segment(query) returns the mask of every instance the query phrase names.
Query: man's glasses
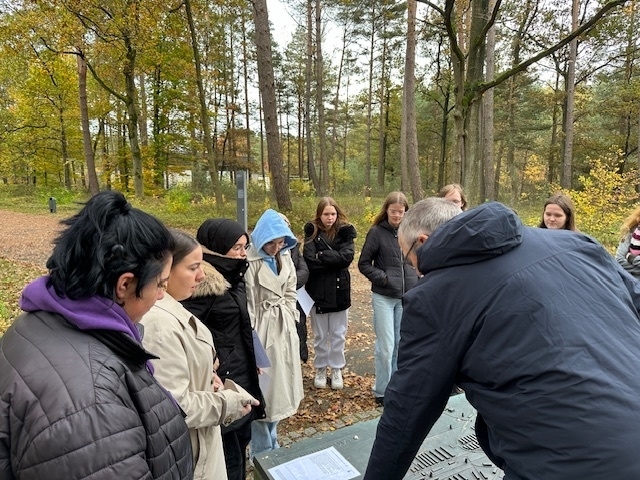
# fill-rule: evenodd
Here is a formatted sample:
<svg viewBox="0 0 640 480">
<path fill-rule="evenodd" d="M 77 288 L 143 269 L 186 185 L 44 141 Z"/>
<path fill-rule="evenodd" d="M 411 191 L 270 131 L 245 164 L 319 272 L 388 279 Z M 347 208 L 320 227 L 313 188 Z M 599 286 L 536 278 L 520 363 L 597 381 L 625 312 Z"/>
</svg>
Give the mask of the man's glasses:
<svg viewBox="0 0 640 480">
<path fill-rule="evenodd" d="M 408 258 L 413 251 L 414 251 L 418 244 L 418 238 L 416 238 L 413 243 L 411 247 L 407 253 L 402 255 L 403 259 L 403 262 L 407 262 Z M 411 263 L 412 266 L 413 264 L 413 262 L 409 262 Z"/>
</svg>

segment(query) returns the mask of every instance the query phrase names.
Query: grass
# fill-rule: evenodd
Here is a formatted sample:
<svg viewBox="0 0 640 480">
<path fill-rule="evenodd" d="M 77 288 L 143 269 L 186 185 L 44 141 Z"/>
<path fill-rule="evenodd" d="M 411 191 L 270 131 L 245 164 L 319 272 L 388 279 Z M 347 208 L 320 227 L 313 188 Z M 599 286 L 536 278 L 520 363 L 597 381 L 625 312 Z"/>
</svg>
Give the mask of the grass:
<svg viewBox="0 0 640 480">
<path fill-rule="evenodd" d="M 26 263 L 13 261 L 6 258 L 0 257 L 0 271 L 4 272 L 0 278 L 0 334 L 8 328 L 12 320 L 17 317 L 20 312 L 18 305 L 18 301 L 21 292 L 25 285 L 45 272 L 42 268 L 37 266 Z"/>
</svg>

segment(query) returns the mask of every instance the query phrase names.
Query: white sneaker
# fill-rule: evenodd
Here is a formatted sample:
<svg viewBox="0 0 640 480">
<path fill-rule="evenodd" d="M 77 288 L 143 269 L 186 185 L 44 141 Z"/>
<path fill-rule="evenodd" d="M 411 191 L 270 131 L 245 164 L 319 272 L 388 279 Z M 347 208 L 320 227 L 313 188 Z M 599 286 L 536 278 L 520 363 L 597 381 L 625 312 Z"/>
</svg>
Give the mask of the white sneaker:
<svg viewBox="0 0 640 480">
<path fill-rule="evenodd" d="M 326 369 L 325 367 L 321 368 L 317 368 L 314 383 L 315 388 L 322 389 L 326 388 L 327 384 Z"/>
<path fill-rule="evenodd" d="M 343 389 L 343 381 L 341 371 L 341 369 L 332 369 L 331 380 L 331 387 L 332 389 L 339 390 Z"/>
</svg>

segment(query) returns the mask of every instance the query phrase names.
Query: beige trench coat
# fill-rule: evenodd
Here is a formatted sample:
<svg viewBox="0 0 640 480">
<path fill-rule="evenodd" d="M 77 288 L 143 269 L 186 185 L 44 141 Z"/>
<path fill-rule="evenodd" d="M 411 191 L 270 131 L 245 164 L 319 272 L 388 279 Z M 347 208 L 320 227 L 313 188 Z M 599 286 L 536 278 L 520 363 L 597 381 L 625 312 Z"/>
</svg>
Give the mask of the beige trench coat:
<svg viewBox="0 0 640 480">
<path fill-rule="evenodd" d="M 276 422 L 295 414 L 304 395 L 299 350 L 299 339 L 295 325 L 299 318 L 299 313 L 296 308 L 296 271 L 289 251 L 281 253 L 282 267 L 277 277 L 252 246 L 248 253 L 249 267 L 245 275 L 248 310 L 253 326 L 269 357 L 271 367 L 262 370 L 269 376 L 267 387 L 262 389 L 265 400 L 266 414 L 264 421 Z"/>
<path fill-rule="evenodd" d="M 242 416 L 243 403 L 253 399 L 251 395 L 232 381 L 227 380 L 223 390 L 214 393 L 212 385 L 213 363 L 215 349 L 211 333 L 206 326 L 169 295 L 165 294 L 164 298 L 156 303 L 141 321 L 144 328 L 143 345 L 147 350 L 161 358 L 152 361 L 155 370 L 154 376 L 172 394 L 186 414 L 186 422 L 189 428 L 194 457 L 194 479 L 209 480 L 227 480 L 227 475 L 219 424 L 228 424 Z"/>
</svg>

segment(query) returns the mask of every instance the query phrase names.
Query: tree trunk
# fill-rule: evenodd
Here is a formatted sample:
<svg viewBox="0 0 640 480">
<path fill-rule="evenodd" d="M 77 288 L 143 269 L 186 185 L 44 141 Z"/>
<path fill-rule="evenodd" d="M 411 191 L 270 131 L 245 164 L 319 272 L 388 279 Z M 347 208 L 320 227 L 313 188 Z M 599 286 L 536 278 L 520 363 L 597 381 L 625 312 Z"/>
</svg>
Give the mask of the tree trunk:
<svg viewBox="0 0 640 480">
<path fill-rule="evenodd" d="M 267 142 L 268 162 L 277 203 L 280 210 L 288 211 L 292 209 L 287 180 L 284 174 L 277 115 L 276 95 L 271 46 L 271 38 L 266 0 L 254 0 L 253 5 L 254 9 L 255 39 L 257 54 L 259 84 L 263 107 Z"/>
<path fill-rule="evenodd" d="M 64 110 L 62 100 L 63 99 L 59 98 L 60 103 L 58 106 L 58 119 L 60 127 L 60 134 L 61 152 L 63 169 L 65 189 L 70 190 L 72 186 L 71 181 L 72 174 L 71 169 L 71 161 L 68 154 L 68 142 L 66 132 L 66 126 L 64 118 Z"/>
<path fill-rule="evenodd" d="M 342 81 L 342 77 L 345 67 L 345 58 L 347 53 L 347 49 L 349 41 L 350 33 L 346 21 L 343 28 L 342 44 L 336 82 L 336 90 L 333 102 L 332 129 L 332 137 L 330 157 L 334 162 L 336 159 L 335 151 L 336 152 L 338 141 L 338 117 L 341 85 Z"/>
<path fill-rule="evenodd" d="M 557 170 L 556 172 L 559 162 L 558 156 L 559 150 L 557 145 L 558 141 L 559 111 L 558 97 L 560 89 L 560 72 L 556 70 L 555 86 L 554 91 L 552 117 L 551 136 L 549 148 L 548 163 L 548 169 L 547 180 L 549 184 L 556 182 Z"/>
<path fill-rule="evenodd" d="M 251 171 L 252 162 L 251 153 L 251 140 L 250 117 L 249 92 L 248 83 L 248 71 L 249 57 L 247 47 L 248 41 L 245 21 L 241 22 L 242 33 L 243 67 L 244 85 L 245 107 L 245 118 L 246 140 L 246 161 L 247 169 Z"/>
<path fill-rule="evenodd" d="M 330 181 L 329 176 L 329 161 L 327 157 L 326 146 L 325 116 L 324 105 L 324 71 L 322 45 L 322 37 L 321 0 L 316 0 L 315 5 L 315 29 L 316 33 L 315 37 L 316 53 L 316 86 L 318 134 L 320 169 L 320 178 L 321 188 L 323 192 L 329 192 Z"/>
<path fill-rule="evenodd" d="M 139 104 L 140 104 L 139 126 L 140 140 L 141 145 L 144 147 L 148 146 L 148 132 L 147 127 L 148 111 L 147 106 L 146 83 L 146 75 L 142 73 L 138 75 L 138 82 L 140 86 Z"/>
<path fill-rule="evenodd" d="M 482 109 L 482 129 L 483 133 L 482 144 L 482 153 L 481 162 L 483 173 L 483 182 L 481 182 L 481 201 L 492 200 L 496 200 L 494 177 L 494 89 L 489 89 L 484 94 Z M 494 79 L 495 71 L 495 25 L 492 25 L 487 34 L 486 55 L 486 80 L 490 81 Z M 490 8 L 495 4 L 495 0 L 492 0 Z"/>
<path fill-rule="evenodd" d="M 566 92 L 565 140 L 564 145 L 563 163 L 561 184 L 563 188 L 571 189 L 572 183 L 572 166 L 573 146 L 574 128 L 573 124 L 574 120 L 575 94 L 575 67 L 577 55 L 578 40 L 576 36 L 570 43 L 570 50 L 568 62 L 568 69 L 565 88 Z M 573 0 L 572 5 L 572 31 L 576 30 L 578 26 L 580 4 L 579 0 Z"/>
<path fill-rule="evenodd" d="M 313 0 L 307 0 L 307 51 L 305 71 L 305 123 L 307 150 L 307 160 L 309 177 L 318 196 L 324 195 L 321 183 L 316 171 L 315 164 L 312 132 L 311 123 L 311 88 L 313 68 L 313 9 Z"/>
<path fill-rule="evenodd" d="M 463 99 L 464 104 L 461 110 L 466 111 L 465 118 L 466 122 L 465 129 L 469 134 L 464 144 L 465 148 L 463 168 L 462 183 L 467 192 L 467 196 L 474 202 L 480 202 L 481 154 L 481 139 L 483 135 L 480 114 L 483 97 L 482 92 L 472 89 L 468 89 L 468 94 Z M 489 24 L 489 0 L 472 0 L 471 19 L 467 61 L 467 77 L 465 81 L 465 85 L 478 85 L 485 82 L 484 69 L 486 54 L 486 28 Z"/>
<path fill-rule="evenodd" d="M 387 74 L 386 70 L 388 41 L 384 31 L 383 32 L 383 37 L 381 71 L 378 100 L 379 102 L 379 121 L 378 146 L 377 179 L 377 183 L 379 187 L 384 187 L 385 181 L 385 156 L 386 152 L 385 143 L 386 139 L 385 118 L 385 100 L 388 89 Z"/>
<path fill-rule="evenodd" d="M 371 196 L 371 154 L 372 132 L 372 121 L 373 83 L 374 64 L 375 36 L 376 2 L 371 2 L 371 26 L 369 48 L 369 61 L 368 84 L 366 119 L 365 161 L 364 169 L 365 179 L 365 196 Z"/>
<path fill-rule="evenodd" d="M 83 58 L 79 55 L 77 55 L 79 94 L 79 100 L 81 119 L 81 125 L 83 136 L 83 142 L 85 162 L 87 169 L 87 174 L 90 194 L 95 196 L 99 191 L 99 185 L 95 165 L 94 151 L 91 142 L 91 136 L 89 122 L 86 81 L 87 67 Z"/>
<path fill-rule="evenodd" d="M 444 92 L 444 100 L 442 110 L 441 131 L 440 154 L 440 161 L 438 171 L 438 186 L 440 187 L 446 184 L 447 175 L 445 171 L 447 151 L 449 114 L 450 97 L 451 95 L 449 86 Z"/>
<path fill-rule="evenodd" d="M 411 190 L 412 197 L 414 202 L 421 200 L 423 195 L 421 187 L 422 183 L 420 173 L 418 153 L 415 99 L 415 66 L 416 44 L 416 24 L 417 0 L 408 0 L 407 5 L 408 18 L 407 39 L 405 61 L 404 83 L 403 96 L 403 113 L 402 120 L 405 125 L 404 129 L 406 150 L 405 155 Z"/>
<path fill-rule="evenodd" d="M 135 73 L 137 52 L 133 45 L 129 36 L 125 34 L 124 39 L 127 61 L 124 70 L 126 89 L 126 98 L 125 103 L 127 108 L 128 122 L 128 135 L 132 157 L 132 161 L 134 181 L 134 192 L 136 197 L 140 198 L 144 197 L 143 161 L 139 144 L 138 125 L 137 91 L 135 83 Z"/>
<path fill-rule="evenodd" d="M 200 120 L 202 128 L 207 159 L 209 168 L 209 172 L 216 201 L 218 205 L 222 204 L 223 198 L 218 175 L 218 167 L 215 155 L 215 149 L 210 127 L 210 123 L 206 100 L 206 96 L 203 83 L 201 62 L 197 39 L 191 6 L 191 0 L 184 0 L 184 4 L 189 28 L 192 46 L 198 93 L 200 108 Z"/>
</svg>

